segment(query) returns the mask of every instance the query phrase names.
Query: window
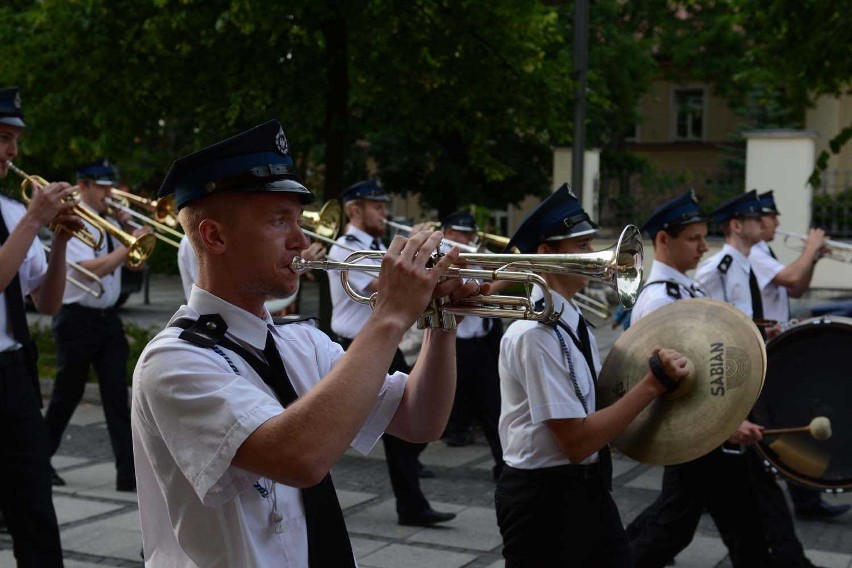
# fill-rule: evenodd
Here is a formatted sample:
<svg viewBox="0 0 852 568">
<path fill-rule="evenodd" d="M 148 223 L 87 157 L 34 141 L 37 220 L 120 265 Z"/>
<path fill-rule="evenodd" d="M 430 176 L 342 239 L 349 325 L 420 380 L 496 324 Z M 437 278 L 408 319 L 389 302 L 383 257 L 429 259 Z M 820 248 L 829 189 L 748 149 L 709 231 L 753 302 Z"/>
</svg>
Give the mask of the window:
<svg viewBox="0 0 852 568">
<path fill-rule="evenodd" d="M 679 140 L 699 140 L 703 139 L 704 113 L 704 90 L 699 88 L 697 89 L 676 89 L 674 94 L 676 110 L 675 138 Z"/>
</svg>

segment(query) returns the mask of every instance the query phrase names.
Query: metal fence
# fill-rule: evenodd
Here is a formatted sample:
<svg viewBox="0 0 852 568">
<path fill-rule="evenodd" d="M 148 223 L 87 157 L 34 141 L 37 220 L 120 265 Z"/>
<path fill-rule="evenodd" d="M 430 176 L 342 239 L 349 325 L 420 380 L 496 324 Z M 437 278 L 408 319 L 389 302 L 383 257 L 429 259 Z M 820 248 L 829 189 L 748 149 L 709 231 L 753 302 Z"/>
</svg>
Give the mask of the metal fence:
<svg viewBox="0 0 852 568">
<path fill-rule="evenodd" d="M 820 185 L 814 189 L 814 194 L 812 206 L 812 225 L 823 228 L 834 238 L 852 238 L 852 170 L 840 170 L 836 169 L 823 172 Z"/>
</svg>

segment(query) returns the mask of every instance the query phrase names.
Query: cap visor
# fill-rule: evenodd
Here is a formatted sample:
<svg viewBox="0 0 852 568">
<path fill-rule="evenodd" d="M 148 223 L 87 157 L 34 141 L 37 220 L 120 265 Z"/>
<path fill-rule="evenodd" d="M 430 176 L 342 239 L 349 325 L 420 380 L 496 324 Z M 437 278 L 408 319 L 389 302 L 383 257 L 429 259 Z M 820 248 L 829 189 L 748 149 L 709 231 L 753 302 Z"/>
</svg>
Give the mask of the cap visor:
<svg viewBox="0 0 852 568">
<path fill-rule="evenodd" d="M 26 126 L 22 119 L 18 117 L 2 117 L 0 120 L 0 124 L 5 124 L 22 128 L 26 127 Z"/>
</svg>

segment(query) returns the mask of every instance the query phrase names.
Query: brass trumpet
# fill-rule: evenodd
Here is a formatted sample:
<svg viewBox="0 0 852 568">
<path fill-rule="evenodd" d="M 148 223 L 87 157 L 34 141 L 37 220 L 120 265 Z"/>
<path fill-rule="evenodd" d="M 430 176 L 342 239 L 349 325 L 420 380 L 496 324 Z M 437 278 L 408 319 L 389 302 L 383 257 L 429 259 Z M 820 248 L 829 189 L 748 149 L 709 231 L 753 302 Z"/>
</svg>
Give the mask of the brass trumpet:
<svg viewBox="0 0 852 568">
<path fill-rule="evenodd" d="M 47 180 L 40 176 L 27 174 L 10 161 L 5 162 L 9 168 L 23 179 L 20 187 L 22 200 L 29 205 L 31 198 L 27 190 L 27 186 L 45 186 L 49 184 Z M 92 223 L 98 235 L 94 235 L 84 227 L 84 228 L 73 231 L 73 235 L 94 250 L 98 250 L 102 246 L 105 235 L 100 223 Z M 79 198 L 76 192 L 71 199 L 74 201 L 73 213 L 81 217 L 85 216 L 80 212 L 85 210 L 79 206 Z M 59 225 L 58 230 L 68 230 L 65 226 Z"/>
<path fill-rule="evenodd" d="M 342 246 L 348 249 L 355 250 L 335 242 L 342 222 L 342 207 L 338 200 L 333 199 L 327 201 L 318 212 L 306 211 L 302 212 L 302 229 L 304 233 L 316 240 L 324 242 L 328 244 Z"/>
<path fill-rule="evenodd" d="M 475 278 L 487 281 L 508 281 L 524 283 L 527 287 L 527 297 L 511 296 L 474 296 L 451 302 L 445 299 L 434 300 L 418 323 L 419 327 L 448 327 L 447 315 L 469 315 L 532 320 L 544 322 L 554 321 L 560 315 L 554 313 L 551 289 L 539 274 L 576 274 L 602 281 L 615 289 L 622 304 L 629 309 L 635 303 L 642 280 L 643 247 L 640 234 L 636 226 L 628 225 L 622 232 L 615 246 L 599 252 L 568 254 L 495 254 L 461 253 L 457 262 L 447 270 L 446 277 Z M 348 270 L 378 273 L 381 267 L 377 264 L 362 264 L 361 260 L 380 260 L 386 251 L 359 251 L 350 255 L 342 262 L 329 260 L 307 261 L 297 256 L 290 266 L 297 273 L 308 269 L 339 270 L 344 289 L 351 299 L 362 304 L 374 305 L 377 297 L 365 297 L 351 287 L 348 280 Z M 531 286 L 538 286 L 543 291 L 543 306 L 538 310 L 532 300 Z M 480 268 L 465 268 L 473 265 Z"/>
<path fill-rule="evenodd" d="M 852 262 L 852 245 L 834 240 L 826 240 L 826 247 L 830 250 L 824 257 L 844 262 Z M 786 246 L 793 250 L 800 251 L 804 250 L 803 242 L 807 240 L 808 235 L 799 233 L 776 230 L 776 233 L 784 237 L 783 241 Z M 801 243 L 799 244 L 794 244 L 790 242 L 790 238 Z"/>
<path fill-rule="evenodd" d="M 136 218 L 141 220 L 143 224 L 133 221 L 129 222 L 130 226 L 138 229 L 146 225 L 151 227 L 154 231 L 152 234 L 157 239 L 175 248 L 179 248 L 181 239 L 183 234 L 167 225 L 134 210 L 130 206 L 130 202 L 122 197 L 106 197 L 105 202 L 110 208 L 114 209 L 121 210 Z M 125 194 L 127 193 L 111 187 L 111 193 L 118 192 Z"/>
</svg>

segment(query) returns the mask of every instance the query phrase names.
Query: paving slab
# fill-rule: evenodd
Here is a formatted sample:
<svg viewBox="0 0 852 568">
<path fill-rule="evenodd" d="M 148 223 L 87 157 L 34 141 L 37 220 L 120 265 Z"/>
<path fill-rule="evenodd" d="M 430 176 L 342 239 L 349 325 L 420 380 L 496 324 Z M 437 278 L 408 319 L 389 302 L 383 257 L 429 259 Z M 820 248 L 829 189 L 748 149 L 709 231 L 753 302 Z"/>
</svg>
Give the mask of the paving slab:
<svg viewBox="0 0 852 568">
<path fill-rule="evenodd" d="M 379 497 L 379 495 L 372 493 L 361 492 L 337 489 L 336 492 L 342 510 L 344 511 L 356 506 L 370 501 Z"/>
<path fill-rule="evenodd" d="M 626 483 L 625 486 L 636 489 L 644 489 L 658 491 L 660 490 L 662 485 L 663 469 L 662 467 L 652 467 L 642 473 L 632 480 Z"/>
<path fill-rule="evenodd" d="M 54 495 L 53 502 L 59 524 L 62 525 L 100 516 L 106 513 L 122 509 L 123 505 L 102 502 L 61 495 Z"/>
<path fill-rule="evenodd" d="M 405 545 L 392 544 L 364 557 L 359 560 L 359 565 L 364 568 L 460 568 L 476 560 L 476 556 L 471 554 Z"/>
<path fill-rule="evenodd" d="M 688 547 L 681 552 L 676 558 L 676 566 L 679 568 L 704 568 L 713 567 L 727 557 L 728 553 L 727 549 L 721 539 L 696 535 Z"/>
<path fill-rule="evenodd" d="M 805 554 L 814 564 L 823 568 L 848 568 L 852 567 L 852 555 L 848 554 L 837 553 L 818 550 L 805 549 Z M 852 533 L 849 537 L 852 538 Z"/>
<path fill-rule="evenodd" d="M 131 511 L 98 521 L 78 525 L 61 531 L 63 549 L 104 557 L 140 561 L 141 541 L 138 511 Z"/>
<path fill-rule="evenodd" d="M 501 546 L 502 542 L 494 510 L 490 508 L 471 507 L 458 512 L 456 518 L 440 525 L 454 530 L 436 530 L 426 529 L 419 531 L 407 538 L 408 542 L 415 542 L 446 546 L 451 548 L 468 549 L 486 552 L 494 550 Z"/>
</svg>

